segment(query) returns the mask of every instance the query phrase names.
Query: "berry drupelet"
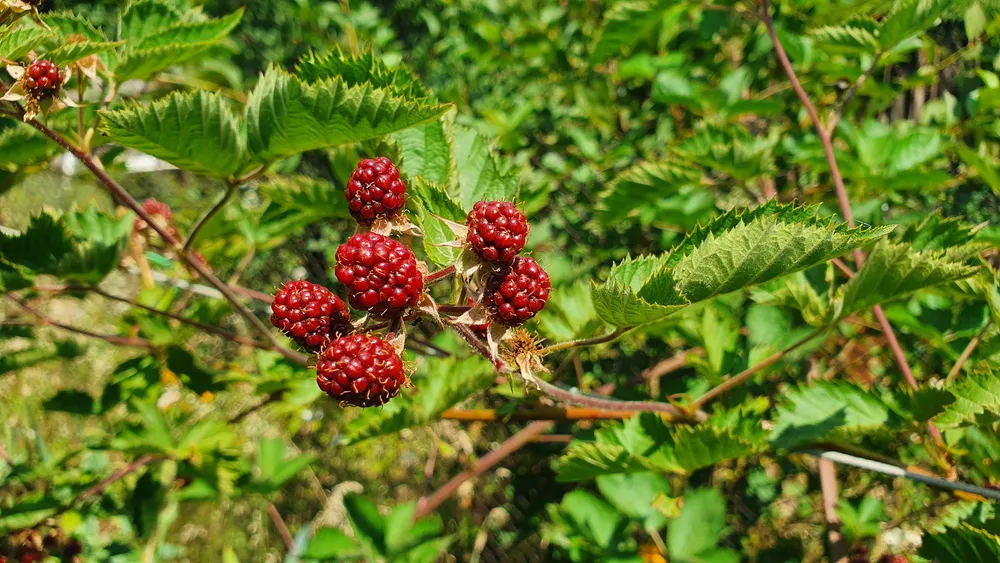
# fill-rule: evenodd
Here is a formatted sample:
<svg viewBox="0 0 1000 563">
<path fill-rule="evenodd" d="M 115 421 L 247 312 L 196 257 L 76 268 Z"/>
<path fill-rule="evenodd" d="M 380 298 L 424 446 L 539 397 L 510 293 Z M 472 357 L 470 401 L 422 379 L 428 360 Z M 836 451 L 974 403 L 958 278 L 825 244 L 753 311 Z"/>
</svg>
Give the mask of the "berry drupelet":
<svg viewBox="0 0 1000 563">
<path fill-rule="evenodd" d="M 397 395 L 407 380 L 402 360 L 389 342 L 373 334 L 356 334 L 335 339 L 321 352 L 317 366 L 317 382 L 320 388 L 332 398 L 344 404 L 362 407 L 381 406 Z"/>
<path fill-rule="evenodd" d="M 483 301 L 491 320 L 512 327 L 520 325 L 535 316 L 545 305 L 549 297 L 551 286 L 549 276 L 531 257 L 517 257 L 508 270 L 492 275 L 487 282 Z"/>
<path fill-rule="evenodd" d="M 272 312 L 271 321 L 273 325 L 303 348 L 314 352 L 322 349 L 332 338 L 351 331 L 351 319 L 345 303 L 327 288 L 305 281 L 292 281 L 286 283 L 275 296 L 271 305 Z"/>
<path fill-rule="evenodd" d="M 33 97 L 40 98 L 53 95 L 57 93 L 62 85 L 63 79 L 59 67 L 50 61 L 40 59 L 31 62 L 28 66 L 24 78 L 24 87 Z"/>
<path fill-rule="evenodd" d="M 337 262 L 335 273 L 338 280 L 350 289 L 349 302 L 352 307 L 368 311 L 375 317 L 398 317 L 408 308 L 418 304 L 423 287 L 423 277 L 418 268 L 415 256 L 410 249 L 403 244 L 380 234 L 369 232 L 354 235 L 339 247 L 336 254 Z"/>
<path fill-rule="evenodd" d="M 474 206 L 467 219 L 468 233 L 467 241 L 472 249 L 479 257 L 488 262 L 510 263 L 520 251 L 524 248 L 529 228 L 526 217 L 511 202 L 497 201 L 479 201 Z"/>
<path fill-rule="evenodd" d="M 374 159 L 363 159 L 358 165 L 347 184 L 345 194 L 351 215 L 360 223 L 370 224 L 377 218 L 395 215 L 404 207 L 406 187 L 400 178 L 399 171 L 387 157 L 379 157 Z"/>
</svg>

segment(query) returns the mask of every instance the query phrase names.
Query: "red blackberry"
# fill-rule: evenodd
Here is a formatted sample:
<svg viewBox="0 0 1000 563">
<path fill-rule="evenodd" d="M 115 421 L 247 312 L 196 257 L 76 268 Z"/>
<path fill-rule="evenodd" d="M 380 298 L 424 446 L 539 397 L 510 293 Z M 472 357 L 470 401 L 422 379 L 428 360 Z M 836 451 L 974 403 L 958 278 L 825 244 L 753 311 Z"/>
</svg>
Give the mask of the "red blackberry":
<svg viewBox="0 0 1000 563">
<path fill-rule="evenodd" d="M 302 347 L 311 351 L 319 351 L 331 338 L 348 332 L 351 327 L 351 319 L 345 303 L 327 288 L 305 281 L 292 281 L 286 283 L 275 296 L 271 305 L 272 312 L 271 323 Z"/>
<path fill-rule="evenodd" d="M 517 326 L 527 321 L 543 308 L 549 297 L 551 286 L 549 276 L 531 257 L 517 257 L 508 270 L 491 276 L 487 282 L 484 298 L 484 303 L 491 319 L 508 326 Z"/>
<path fill-rule="evenodd" d="M 346 186 L 345 196 L 348 202 L 351 215 L 360 223 L 372 223 L 376 218 L 392 215 L 404 207 L 406 187 L 399 177 L 399 171 L 387 157 L 361 160 L 352 175 Z"/>
<path fill-rule="evenodd" d="M 489 262 L 500 262 L 509 263 L 524 247 L 529 228 L 526 217 L 511 202 L 497 201 L 479 201 L 474 206 L 467 219 L 468 233 L 467 241 L 478 256 Z"/>
<path fill-rule="evenodd" d="M 365 310 L 378 317 L 392 317 L 401 315 L 405 309 L 418 303 L 423 286 L 423 277 L 418 269 L 416 260 L 411 250 L 401 243 L 380 234 L 369 232 L 354 235 L 339 247 L 336 254 L 337 262 L 335 273 L 338 280 L 350 289 L 349 302 L 355 308 Z"/>
<path fill-rule="evenodd" d="M 323 391 L 343 404 L 364 407 L 383 405 L 396 395 L 407 380 L 402 360 L 389 342 L 377 336 L 365 333 L 336 338 L 321 352 L 317 366 L 317 383 Z"/>
<path fill-rule="evenodd" d="M 30 63 L 24 76 L 24 87 L 31 94 L 36 97 L 43 97 L 57 93 L 62 85 L 63 79 L 58 66 L 48 60 L 43 60 L 39 59 Z"/>
<path fill-rule="evenodd" d="M 176 236 L 176 231 L 170 224 L 172 221 L 172 210 L 168 204 L 161 202 L 154 198 L 147 198 L 142 204 L 144 211 L 148 214 L 162 227 L 170 234 Z M 145 220 L 141 218 L 136 218 L 134 225 L 134 232 L 140 232 L 146 230 L 149 226 Z"/>
</svg>

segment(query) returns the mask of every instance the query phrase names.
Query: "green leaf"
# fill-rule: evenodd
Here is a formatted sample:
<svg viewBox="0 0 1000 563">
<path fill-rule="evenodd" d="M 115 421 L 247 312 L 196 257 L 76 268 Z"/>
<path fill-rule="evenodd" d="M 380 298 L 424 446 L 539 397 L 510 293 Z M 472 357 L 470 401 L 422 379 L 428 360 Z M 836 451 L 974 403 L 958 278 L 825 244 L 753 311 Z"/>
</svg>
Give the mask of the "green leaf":
<svg viewBox="0 0 1000 563">
<path fill-rule="evenodd" d="M 143 27 L 142 38 L 136 42 L 129 42 L 121 56 L 120 60 L 113 70 L 120 81 L 146 78 L 171 66 L 186 62 L 200 55 L 227 37 L 242 18 L 243 8 L 223 18 L 213 19 L 195 23 L 176 23 L 167 27 L 152 29 L 147 24 Z"/>
<path fill-rule="evenodd" d="M 347 495 L 344 499 L 344 505 L 353 528 L 357 536 L 376 549 L 379 554 L 388 555 L 385 535 L 386 531 L 386 523 L 384 519 L 379 513 L 375 505 L 365 497 L 357 495 Z"/>
<path fill-rule="evenodd" d="M 22 266 L 29 269 L 47 273 L 54 269 L 54 265 L 74 250 L 75 244 L 69 231 L 64 222 L 46 213 L 42 213 L 32 218 L 27 229 L 19 235 L 13 236 L 0 232 L 0 259 L 8 263 Z"/>
<path fill-rule="evenodd" d="M 22 60 L 31 51 L 53 36 L 51 32 L 39 27 L 21 27 L 8 27 L 0 31 L 0 58 L 11 60 Z"/>
<path fill-rule="evenodd" d="M 624 446 L 617 444 L 605 444 L 593 442 L 573 442 L 566 450 L 563 455 L 553 462 L 553 468 L 560 482 L 570 482 L 590 480 L 605 475 L 627 474 L 642 473 L 658 469 L 652 462 L 640 456 L 635 456 L 629 453 Z"/>
<path fill-rule="evenodd" d="M 889 411 L 886 405 L 870 392 L 850 383 L 819 381 L 807 386 L 803 386 L 784 392 L 782 404 L 778 408 L 771 443 L 778 448 L 790 448 L 823 438 L 837 429 L 856 431 L 870 430 L 884 427 L 889 418 Z"/>
<path fill-rule="evenodd" d="M 819 43 L 827 52 L 851 55 L 856 55 L 864 53 L 873 54 L 878 51 L 879 45 L 876 27 L 872 21 L 855 21 L 846 25 L 834 26 L 825 26 L 814 29 L 809 32 L 809 36 Z"/>
<path fill-rule="evenodd" d="M 715 551 L 725 529 L 725 502 L 720 492 L 715 489 L 696 489 L 684 495 L 684 503 L 677 518 L 668 524 L 667 537 L 667 548 L 672 561 L 683 563 L 695 563 L 706 560 L 702 555 Z"/>
<path fill-rule="evenodd" d="M 815 208 L 779 204 L 773 201 L 751 210 L 732 210 L 691 233 L 667 255 L 628 260 L 614 267 L 606 283 L 593 288 L 595 308 L 604 320 L 617 326 L 629 326 L 657 320 L 693 303 L 805 269 L 871 243 L 889 232 L 891 227 L 849 229 L 844 225 L 818 216 Z"/>
<path fill-rule="evenodd" d="M 356 541 L 350 538 L 338 529 L 332 528 L 320 528 L 310 542 L 307 549 L 302 555 L 306 558 L 323 560 L 356 557 L 361 556 L 361 550 Z"/>
<path fill-rule="evenodd" d="M 429 259 L 439 266 L 447 266 L 455 263 L 462 251 L 461 248 L 446 247 L 441 244 L 454 240 L 455 236 L 446 224 L 436 217 L 441 217 L 459 223 L 464 223 L 467 215 L 460 204 L 456 202 L 437 186 L 418 178 L 411 185 L 409 193 L 413 195 L 419 203 L 417 220 L 424 234 L 424 249 Z"/>
<path fill-rule="evenodd" d="M 965 265 L 970 255 L 977 253 L 982 247 L 973 243 L 961 247 L 952 248 L 945 252 L 930 250 L 916 253 L 909 244 L 897 244 L 884 241 L 878 244 L 866 260 L 863 268 L 846 284 L 840 288 L 838 303 L 838 318 L 844 318 L 853 313 L 893 299 L 899 299 L 921 289 L 944 283 L 971 277 L 978 271 L 977 267 Z"/>
<path fill-rule="evenodd" d="M 443 186 L 450 186 L 457 181 L 455 163 L 452 154 L 452 146 L 454 142 L 454 121 L 456 113 L 449 110 L 441 119 L 403 130 L 392 136 L 399 145 L 402 157 L 401 171 L 411 178 L 421 177 L 431 183 Z"/>
<path fill-rule="evenodd" d="M 588 491 L 582 490 L 574 490 L 563 497 L 560 507 L 567 517 L 572 520 L 580 534 L 596 545 L 606 550 L 613 547 L 619 540 L 624 528 L 624 522 L 617 510 Z"/>
<path fill-rule="evenodd" d="M 628 168 L 611 182 L 610 187 L 601 197 L 601 209 L 602 221 L 612 224 L 634 214 L 639 214 L 647 206 L 656 205 L 663 200 L 678 193 L 685 186 L 699 183 L 702 175 L 701 171 L 682 161 L 665 161 L 649 162 L 643 161 Z M 693 215 L 700 211 L 700 205 L 696 198 L 685 197 L 681 202 L 686 206 L 678 210 L 680 216 Z M 670 222 L 684 226 L 691 226 L 682 221 L 672 220 Z M 657 218 L 662 220 L 661 213 L 657 213 Z"/>
<path fill-rule="evenodd" d="M 0 131 L 0 152 L 3 156 L 3 162 L 1 166 L 8 169 L 42 163 L 50 159 L 55 153 L 58 147 L 30 126 L 22 123 L 18 123 L 13 126 Z"/>
<path fill-rule="evenodd" d="M 970 421 L 987 412 L 1000 416 L 1000 377 L 991 370 L 984 370 L 977 373 L 963 375 L 958 381 L 947 389 L 955 397 L 955 401 L 947 407 L 941 414 L 934 418 L 935 423 L 943 427 L 952 427 Z"/>
<path fill-rule="evenodd" d="M 229 103 L 217 94 L 201 91 L 174 94 L 145 106 L 134 104 L 124 109 L 102 112 L 105 131 L 116 141 L 126 146 L 149 154 L 189 171 L 226 178 L 230 177 L 242 170 L 245 157 L 245 142 L 236 116 L 230 109 Z"/>
<path fill-rule="evenodd" d="M 664 453 L 671 459 L 670 465 L 674 466 L 681 472 L 689 474 L 698 469 L 715 465 L 720 462 L 754 453 L 756 446 L 742 437 L 735 435 L 731 430 L 708 425 L 700 425 L 696 427 L 678 427 L 672 433 L 672 444 L 668 445 L 673 451 L 664 449 Z"/>
<path fill-rule="evenodd" d="M 250 95 L 247 116 L 249 145 L 254 154 L 263 161 L 270 161 L 306 151 L 343 144 L 354 143 L 384 135 L 434 119 L 446 112 L 450 106 L 410 102 L 370 85 L 351 86 L 339 78 L 324 79 L 316 83 L 305 83 L 300 79 L 272 67 L 263 77 Z"/>
<path fill-rule="evenodd" d="M 68 43 L 46 53 L 45 57 L 60 66 L 68 65 L 90 56 L 101 54 L 119 47 L 125 44 L 125 42 L 95 41 L 86 40 L 78 42 Z"/>
<path fill-rule="evenodd" d="M 596 484 L 602 495 L 610 501 L 621 512 L 632 518 L 643 521 L 646 528 L 660 529 L 666 520 L 663 515 L 654 504 L 659 497 L 670 494 L 671 488 L 667 479 L 658 473 L 650 472 L 603 475 L 597 477 Z"/>
<path fill-rule="evenodd" d="M 998 171 L 998 167 L 991 157 L 988 162 L 986 157 L 960 143 L 956 143 L 954 147 L 959 156 L 966 166 L 970 167 L 977 172 L 981 180 L 987 184 L 994 193 L 1000 195 L 1000 171 Z"/>
<path fill-rule="evenodd" d="M 470 210 L 478 200 L 514 200 L 518 194 L 518 180 L 517 175 L 506 170 L 503 163 L 495 157 L 486 141 L 473 129 L 456 125 L 454 140 L 454 154 L 457 165 L 460 195 L 459 201 L 464 209 Z"/>
<path fill-rule="evenodd" d="M 616 3 L 607 14 L 600 32 L 600 36 L 591 53 L 589 61 L 591 65 L 599 64 L 644 40 L 652 34 L 663 21 L 663 10 L 665 3 L 659 0 L 632 0 Z"/>
<path fill-rule="evenodd" d="M 974 226 L 964 224 L 961 219 L 956 217 L 945 218 L 937 211 L 930 214 L 923 220 L 918 223 L 913 223 L 893 237 L 894 242 L 909 243 L 914 251 L 935 250 L 942 251 L 952 247 L 959 247 L 969 242 L 974 237 Z"/>
<path fill-rule="evenodd" d="M 338 78 L 350 86 L 358 86 L 369 84 L 374 87 L 392 91 L 395 96 L 409 99 L 428 98 L 429 94 L 408 69 L 401 65 L 391 69 L 370 50 L 358 55 L 345 54 L 337 47 L 322 56 L 310 51 L 296 64 L 295 75 L 305 82 L 309 83 Z"/>
<path fill-rule="evenodd" d="M 140 0 L 129 3 L 122 16 L 120 34 L 121 38 L 132 43 L 137 43 L 146 37 L 164 29 L 182 22 L 183 14 L 174 4 L 161 0 Z"/>
<path fill-rule="evenodd" d="M 119 266 L 121 255 L 132 232 L 134 221 L 133 215 L 129 214 L 116 218 L 107 213 L 99 212 L 96 207 L 90 207 L 84 211 L 78 211 L 64 215 L 62 219 L 75 239 L 75 248 L 61 257 L 56 264 L 45 272 L 71 281 L 96 285 Z"/>
<path fill-rule="evenodd" d="M 922 33 L 934 25 L 937 20 L 943 16 L 951 9 L 955 7 L 955 3 L 951 0 L 905 0 L 899 4 L 895 10 L 883 18 L 878 34 L 878 42 L 883 51 L 887 51 L 905 41 Z"/>
<path fill-rule="evenodd" d="M 932 561 L 972 563 L 992 563 L 1000 560 L 1000 537 L 974 527 L 964 523 L 958 527 L 950 529 L 942 533 L 926 535 L 919 551 L 920 556 Z"/>
<path fill-rule="evenodd" d="M 98 43 L 107 41 L 108 37 L 100 30 L 96 28 L 83 16 L 77 13 L 67 10 L 63 11 L 43 13 L 42 20 L 62 37 L 74 35 L 81 36 L 88 41 Z"/>
</svg>

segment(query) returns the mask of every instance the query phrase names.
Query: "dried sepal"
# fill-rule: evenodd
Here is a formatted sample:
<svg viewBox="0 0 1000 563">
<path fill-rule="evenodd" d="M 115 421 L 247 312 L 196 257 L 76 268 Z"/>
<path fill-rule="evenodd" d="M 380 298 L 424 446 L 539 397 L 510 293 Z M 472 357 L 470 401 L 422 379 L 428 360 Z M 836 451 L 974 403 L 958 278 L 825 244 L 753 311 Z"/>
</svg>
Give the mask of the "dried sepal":
<svg viewBox="0 0 1000 563">
<path fill-rule="evenodd" d="M 401 324 L 397 333 L 389 335 L 387 339 L 388 343 L 392 346 L 397 355 L 402 355 L 405 348 L 406 337 L 405 324 Z"/>
<path fill-rule="evenodd" d="M 50 27 L 40 18 L 38 11 L 37 6 L 29 2 L 22 0 L 0 0 L 0 22 L 9 25 L 18 19 L 26 15 L 30 16 L 34 22 L 47 31 L 52 31 Z"/>
<path fill-rule="evenodd" d="M 439 327 L 444 330 L 445 326 L 442 320 L 436 303 L 432 297 L 425 291 L 421 296 L 416 306 L 417 310 L 435 320 Z"/>
<path fill-rule="evenodd" d="M 499 347 L 500 343 L 509 337 L 512 333 L 511 328 L 496 322 L 491 322 L 486 333 L 487 344 L 494 360 L 500 359 Z"/>
<path fill-rule="evenodd" d="M 531 384 L 538 388 L 536 374 L 549 372 L 548 368 L 543 364 L 539 345 L 541 341 L 522 328 L 509 330 L 503 341 L 503 359 L 509 363 L 516 365 L 525 384 Z"/>
<path fill-rule="evenodd" d="M 472 326 L 481 325 L 489 322 L 488 311 L 481 303 L 478 303 L 464 313 L 453 321 L 454 323 Z"/>
</svg>

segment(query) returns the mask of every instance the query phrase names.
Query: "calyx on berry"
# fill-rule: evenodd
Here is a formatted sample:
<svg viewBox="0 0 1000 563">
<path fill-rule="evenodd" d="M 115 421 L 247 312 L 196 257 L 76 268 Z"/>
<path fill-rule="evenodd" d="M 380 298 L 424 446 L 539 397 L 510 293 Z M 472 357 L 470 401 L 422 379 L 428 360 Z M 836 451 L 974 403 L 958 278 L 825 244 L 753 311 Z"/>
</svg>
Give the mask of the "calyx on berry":
<svg viewBox="0 0 1000 563">
<path fill-rule="evenodd" d="M 400 317 L 405 310 L 418 304 L 423 288 L 423 276 L 412 251 L 401 243 L 376 232 L 355 234 L 338 248 L 336 255 L 337 261 L 335 272 L 338 281 L 349 288 L 349 302 L 352 307 L 367 311 L 376 317 Z"/>
<path fill-rule="evenodd" d="M 271 323 L 303 348 L 315 352 L 320 350 L 334 337 L 351 332 L 351 319 L 345 303 L 325 287 L 305 281 L 289 281 L 279 290 L 271 304 Z"/>
<path fill-rule="evenodd" d="M 317 382 L 319 387 L 332 398 L 343 404 L 364 407 L 383 405 L 398 394 L 400 389 L 408 382 L 402 360 L 394 347 L 389 341 L 373 334 L 356 334 L 335 339 L 321 352 L 317 366 Z"/>
</svg>

